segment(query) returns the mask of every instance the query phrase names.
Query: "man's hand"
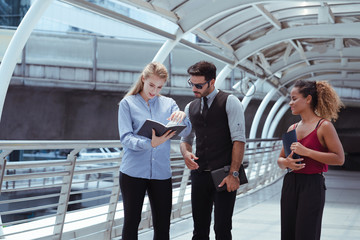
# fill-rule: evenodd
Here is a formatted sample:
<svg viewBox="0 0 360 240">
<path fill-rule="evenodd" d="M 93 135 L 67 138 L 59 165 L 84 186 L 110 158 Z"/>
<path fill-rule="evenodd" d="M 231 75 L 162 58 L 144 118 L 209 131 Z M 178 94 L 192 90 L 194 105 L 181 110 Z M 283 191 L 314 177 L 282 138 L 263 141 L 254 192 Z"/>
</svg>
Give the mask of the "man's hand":
<svg viewBox="0 0 360 240">
<path fill-rule="evenodd" d="M 199 168 L 199 165 L 194 161 L 198 159 L 198 157 L 197 157 L 192 153 L 191 152 L 187 152 L 184 156 L 185 163 L 187 167 L 191 170 L 194 170 Z"/>
<path fill-rule="evenodd" d="M 223 185 L 226 184 L 228 193 L 229 192 L 236 191 L 240 186 L 240 181 L 238 177 L 235 177 L 231 175 L 227 175 L 219 185 L 219 187 L 225 186 Z"/>
<path fill-rule="evenodd" d="M 196 157 L 192 152 L 192 147 L 189 143 L 183 142 L 181 142 L 180 146 L 180 150 L 182 154 L 186 165 L 190 170 L 194 170 L 199 168 L 199 165 L 194 161 L 199 159 Z"/>
</svg>

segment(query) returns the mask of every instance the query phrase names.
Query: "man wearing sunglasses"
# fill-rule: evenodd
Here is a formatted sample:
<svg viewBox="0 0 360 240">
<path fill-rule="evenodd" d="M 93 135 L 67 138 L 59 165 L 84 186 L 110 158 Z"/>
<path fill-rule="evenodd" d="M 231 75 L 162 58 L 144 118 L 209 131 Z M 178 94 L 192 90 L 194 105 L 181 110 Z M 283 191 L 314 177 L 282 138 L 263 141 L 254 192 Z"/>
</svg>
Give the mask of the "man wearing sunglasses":
<svg viewBox="0 0 360 240">
<path fill-rule="evenodd" d="M 190 76 L 188 83 L 192 90 L 196 98 L 185 107 L 185 113 L 190 118 L 192 125 L 192 133 L 188 136 L 181 139 L 180 148 L 186 164 L 191 171 L 192 189 L 191 193 L 192 209 L 194 228 L 192 240 L 205 240 L 209 239 L 212 210 L 214 206 L 214 225 L 215 235 L 217 240 L 228 240 L 232 239 L 231 233 L 232 225 L 232 217 L 236 196 L 236 192 L 240 184 L 239 175 L 238 171 L 242 162 L 244 154 L 245 139 L 245 128 L 244 113 L 242 105 L 238 98 L 215 88 L 216 72 L 216 68 L 214 64 L 205 61 L 201 61 L 189 67 L 188 72 Z M 226 185 L 226 191 L 217 191 L 213 182 L 210 171 L 222 168 L 227 165 L 230 165 L 229 175 L 225 177 L 219 186 Z M 193 139 L 196 135 L 196 154 L 192 152 Z"/>
</svg>

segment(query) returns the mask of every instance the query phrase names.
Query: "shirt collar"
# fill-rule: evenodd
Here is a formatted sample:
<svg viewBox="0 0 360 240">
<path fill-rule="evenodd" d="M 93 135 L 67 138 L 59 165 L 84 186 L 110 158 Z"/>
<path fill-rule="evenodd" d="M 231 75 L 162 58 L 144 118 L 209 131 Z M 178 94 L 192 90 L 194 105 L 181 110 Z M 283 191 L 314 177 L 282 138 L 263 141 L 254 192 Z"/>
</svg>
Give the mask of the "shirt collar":
<svg viewBox="0 0 360 240">
<path fill-rule="evenodd" d="M 137 93 L 136 96 L 139 100 L 146 104 L 147 104 L 147 103 L 140 94 L 141 93 Z M 158 97 L 158 94 L 157 96 L 153 97 L 155 98 L 149 99 L 148 103 L 151 104 L 149 103 L 154 103 Z"/>
<path fill-rule="evenodd" d="M 211 93 L 206 96 L 207 100 L 210 101 L 208 100 L 212 101 L 215 97 L 219 91 L 218 89 L 214 88 L 214 89 Z"/>
</svg>

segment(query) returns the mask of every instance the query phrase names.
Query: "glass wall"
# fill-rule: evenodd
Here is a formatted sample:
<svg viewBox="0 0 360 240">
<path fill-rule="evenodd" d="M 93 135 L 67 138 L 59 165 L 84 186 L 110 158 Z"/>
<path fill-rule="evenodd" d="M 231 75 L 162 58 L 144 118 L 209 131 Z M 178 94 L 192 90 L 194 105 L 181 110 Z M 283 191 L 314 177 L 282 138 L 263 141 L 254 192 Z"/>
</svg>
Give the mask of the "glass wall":
<svg viewBox="0 0 360 240">
<path fill-rule="evenodd" d="M 29 8 L 31 3 L 30 4 L 30 0 L 0 0 L 0 26 L 13 27 L 17 27 L 20 23 L 25 14 Z"/>
</svg>

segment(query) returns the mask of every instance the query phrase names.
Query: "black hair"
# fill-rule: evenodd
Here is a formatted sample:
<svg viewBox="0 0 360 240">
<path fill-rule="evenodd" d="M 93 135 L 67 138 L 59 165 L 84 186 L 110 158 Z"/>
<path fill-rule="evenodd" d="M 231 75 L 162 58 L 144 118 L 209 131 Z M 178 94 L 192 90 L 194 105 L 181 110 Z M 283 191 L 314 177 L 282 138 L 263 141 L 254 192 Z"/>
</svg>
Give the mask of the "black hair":
<svg viewBox="0 0 360 240">
<path fill-rule="evenodd" d="M 317 107 L 318 101 L 318 97 L 316 83 L 315 81 L 311 81 L 297 80 L 294 86 L 294 87 L 298 88 L 299 93 L 300 93 L 306 98 L 309 94 L 312 98 L 312 102 L 311 104 L 313 109 L 315 110 Z"/>
<path fill-rule="evenodd" d="M 204 76 L 206 81 L 208 81 L 216 78 L 216 66 L 212 63 L 204 61 L 200 61 L 189 67 L 187 71 L 190 75 L 197 76 Z"/>
</svg>

